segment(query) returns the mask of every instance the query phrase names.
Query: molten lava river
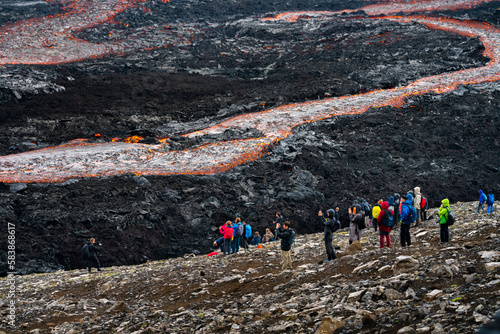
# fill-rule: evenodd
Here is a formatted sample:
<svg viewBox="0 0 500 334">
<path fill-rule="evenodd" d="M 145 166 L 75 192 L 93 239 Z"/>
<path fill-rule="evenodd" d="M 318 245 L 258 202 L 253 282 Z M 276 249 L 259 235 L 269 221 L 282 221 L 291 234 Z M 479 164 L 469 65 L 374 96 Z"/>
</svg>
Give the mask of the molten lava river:
<svg viewBox="0 0 500 334">
<path fill-rule="evenodd" d="M 479 38 L 485 46 L 484 55 L 491 59 L 490 63 L 483 67 L 421 78 L 407 86 L 303 103 L 286 105 L 256 113 L 241 115 L 202 130 L 184 134 L 185 138 L 221 133 L 230 128 L 239 127 L 244 129 L 253 128 L 263 132 L 263 137 L 206 144 L 192 149 L 181 151 L 170 151 L 167 144 L 150 145 L 130 142 L 89 143 L 84 140 L 77 140 L 65 145 L 0 157 L 0 181 L 8 183 L 23 182 L 60 182 L 73 178 L 136 173 L 141 175 L 206 174 L 222 172 L 235 166 L 255 160 L 266 154 L 270 145 L 292 134 L 292 129 L 301 124 L 318 121 L 335 116 L 364 113 L 369 107 L 392 106 L 403 106 L 406 97 L 430 93 L 439 94 L 452 91 L 460 84 L 475 84 L 500 79 L 500 30 L 488 24 L 440 17 L 410 16 L 399 17 L 382 15 L 438 10 L 449 10 L 472 7 L 488 1 L 442 0 L 417 2 L 392 1 L 362 8 L 373 20 L 384 20 L 419 23 L 432 29 L 443 30 L 466 36 Z M 77 31 L 111 21 L 116 14 L 146 2 L 148 0 L 80 0 L 76 1 L 65 0 L 64 14 L 10 24 L 0 28 L 0 64 L 56 64 L 127 52 L 133 49 L 147 48 L 125 38 L 111 43 L 95 44 L 73 37 Z M 281 20 L 294 21 L 301 17 L 314 17 L 325 20 L 353 10 L 339 12 L 308 12 L 284 13 L 272 18 L 260 19 L 261 25 L 270 20 Z M 173 37 L 166 44 L 182 43 Z"/>
</svg>

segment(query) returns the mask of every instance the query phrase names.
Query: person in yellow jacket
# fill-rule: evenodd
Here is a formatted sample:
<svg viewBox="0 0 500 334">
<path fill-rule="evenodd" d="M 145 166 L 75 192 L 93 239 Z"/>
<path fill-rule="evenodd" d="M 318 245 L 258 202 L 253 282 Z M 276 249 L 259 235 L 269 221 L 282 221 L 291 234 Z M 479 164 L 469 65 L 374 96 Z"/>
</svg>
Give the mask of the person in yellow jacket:
<svg viewBox="0 0 500 334">
<path fill-rule="evenodd" d="M 374 223 L 373 222 L 374 230 L 377 231 L 377 223 L 378 216 L 381 210 L 382 210 L 381 205 L 383 201 L 381 198 L 377 203 L 373 205 L 372 210 L 372 215 Z"/>
<path fill-rule="evenodd" d="M 448 218 L 449 210 L 449 200 L 447 199 L 443 199 L 440 207 L 438 211 L 440 218 L 439 223 L 440 221 L 440 239 L 441 243 L 444 243 L 449 242 Z"/>
</svg>

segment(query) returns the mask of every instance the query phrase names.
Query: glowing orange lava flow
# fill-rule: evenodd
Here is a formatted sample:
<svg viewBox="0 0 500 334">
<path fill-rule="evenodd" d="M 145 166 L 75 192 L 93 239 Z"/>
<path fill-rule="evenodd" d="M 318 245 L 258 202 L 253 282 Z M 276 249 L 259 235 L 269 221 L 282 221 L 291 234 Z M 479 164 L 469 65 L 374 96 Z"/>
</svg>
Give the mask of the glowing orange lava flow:
<svg viewBox="0 0 500 334">
<path fill-rule="evenodd" d="M 273 21 L 274 20 L 283 20 L 293 22 L 297 21 L 301 17 L 320 17 L 336 15 L 343 13 L 352 13 L 361 10 L 371 16 L 385 15 L 397 13 L 411 13 L 428 11 L 468 9 L 473 8 L 483 3 L 493 2 L 499 0 L 425 0 L 406 2 L 402 2 L 405 0 L 392 0 L 392 3 L 370 5 L 354 10 L 346 10 L 334 12 L 328 11 L 310 11 L 281 13 L 275 17 L 267 18 L 263 18 L 263 20 Z"/>
<path fill-rule="evenodd" d="M 94 144 L 79 142 L 57 147 L 0 157 L 0 181 L 8 183 L 21 182 L 61 182 L 72 178 L 135 173 L 145 175 L 206 174 L 222 172 L 241 164 L 256 160 L 266 154 L 270 145 L 290 135 L 293 127 L 339 115 L 362 113 L 371 107 L 390 106 L 402 106 L 406 97 L 430 93 L 444 93 L 455 89 L 460 84 L 474 84 L 483 82 L 500 80 L 500 30 L 488 24 L 440 18 L 416 16 L 412 17 L 384 17 L 376 19 L 385 19 L 401 22 L 416 22 L 432 28 L 480 38 L 485 47 L 485 54 L 492 60 L 487 66 L 422 78 L 404 87 L 374 91 L 362 94 L 287 105 L 257 113 L 237 116 L 214 126 L 196 132 L 185 134 L 186 138 L 219 133 L 231 127 L 254 128 L 263 132 L 263 137 L 244 140 L 237 140 L 203 145 L 194 149 L 182 151 L 169 151 L 166 144 L 152 145 L 117 142 Z"/>
<path fill-rule="evenodd" d="M 63 14 L 52 15 L 45 17 L 28 20 L 6 25 L 0 28 L 0 65 L 5 64 L 58 64 L 105 56 L 105 55 L 123 52 L 135 47 L 132 42 L 128 41 L 103 43 L 91 43 L 74 37 L 75 33 L 87 28 L 98 26 L 111 19 L 119 13 L 127 9 L 138 6 L 149 0 L 66 0 Z"/>
</svg>

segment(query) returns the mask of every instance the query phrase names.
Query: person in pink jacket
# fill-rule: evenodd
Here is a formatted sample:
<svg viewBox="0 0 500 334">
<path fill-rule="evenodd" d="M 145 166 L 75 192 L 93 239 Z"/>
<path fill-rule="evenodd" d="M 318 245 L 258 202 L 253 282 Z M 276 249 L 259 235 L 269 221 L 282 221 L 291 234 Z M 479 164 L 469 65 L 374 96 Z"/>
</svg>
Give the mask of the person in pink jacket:
<svg viewBox="0 0 500 334">
<path fill-rule="evenodd" d="M 378 216 L 377 221 L 377 225 L 379 226 L 380 234 L 380 248 L 384 248 L 384 239 L 386 239 L 387 247 L 391 247 L 391 241 L 390 234 L 394 221 L 394 215 L 393 211 L 389 209 L 389 204 L 386 200 L 381 203 L 381 210 Z M 392 224 L 390 223 L 384 223 L 384 221 L 387 217 L 388 220 L 392 220 Z"/>
<path fill-rule="evenodd" d="M 219 230 L 222 235 L 223 233 L 224 241 L 224 255 L 229 255 L 230 253 L 231 242 L 233 237 L 233 232 L 232 223 L 231 221 L 227 221 L 224 225 L 220 226 Z"/>
</svg>

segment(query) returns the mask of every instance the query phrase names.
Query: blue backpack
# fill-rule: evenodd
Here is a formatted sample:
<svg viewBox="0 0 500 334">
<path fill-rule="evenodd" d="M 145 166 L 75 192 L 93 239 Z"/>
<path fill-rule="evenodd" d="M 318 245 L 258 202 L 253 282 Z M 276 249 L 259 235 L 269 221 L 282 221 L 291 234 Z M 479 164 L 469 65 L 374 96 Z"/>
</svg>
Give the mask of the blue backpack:
<svg viewBox="0 0 500 334">
<path fill-rule="evenodd" d="M 383 224 L 384 226 L 392 228 L 394 224 L 393 212 L 392 214 L 391 210 L 384 210 L 384 217 Z"/>
<path fill-rule="evenodd" d="M 486 194 L 482 193 L 481 195 L 482 203 L 483 203 L 487 202 L 487 198 Z"/>
<path fill-rule="evenodd" d="M 407 220 L 406 222 L 402 222 L 408 225 L 413 224 L 411 223 L 415 222 L 417 213 L 415 208 L 411 205 L 404 203 L 402 204 L 405 205 L 408 207 L 408 213 Z"/>
<path fill-rule="evenodd" d="M 488 194 L 488 199 L 487 204 L 489 205 L 493 205 L 494 201 L 494 194 Z"/>
</svg>

